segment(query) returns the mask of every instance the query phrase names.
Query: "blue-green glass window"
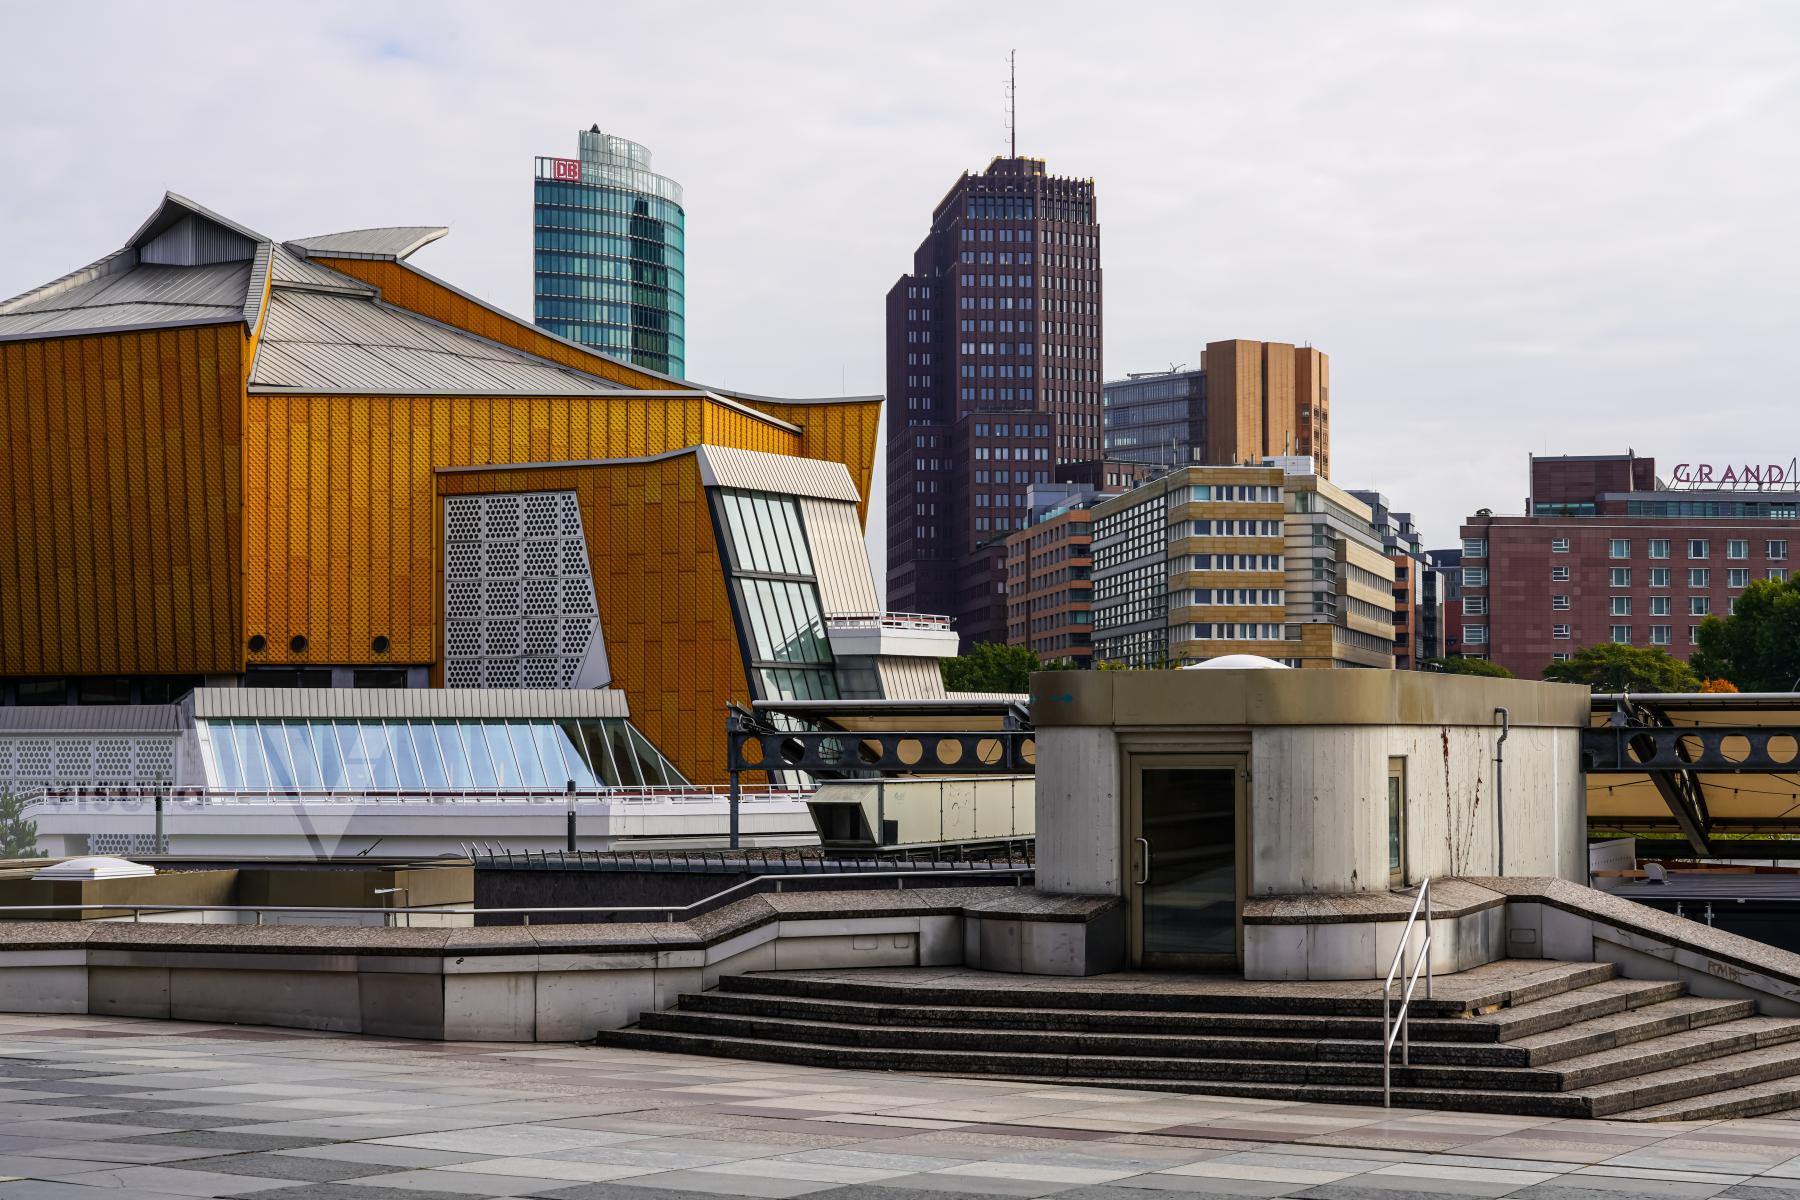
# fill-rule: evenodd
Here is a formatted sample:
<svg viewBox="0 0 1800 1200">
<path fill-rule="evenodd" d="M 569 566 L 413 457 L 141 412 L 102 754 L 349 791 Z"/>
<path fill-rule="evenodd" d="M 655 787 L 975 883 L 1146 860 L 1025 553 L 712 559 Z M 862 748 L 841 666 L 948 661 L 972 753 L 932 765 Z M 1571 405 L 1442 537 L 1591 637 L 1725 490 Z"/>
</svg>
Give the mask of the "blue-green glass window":
<svg viewBox="0 0 1800 1200">
<path fill-rule="evenodd" d="M 521 723 L 509 723 L 507 730 L 523 786 L 535 789 L 544 789 L 553 782 L 546 776 L 531 729 L 528 725 Z M 554 781 L 557 786 L 562 786 L 563 780 L 559 778 Z"/>
<path fill-rule="evenodd" d="M 209 783 L 220 788 L 253 790 L 408 791 L 420 789 L 560 790 L 572 780 L 578 789 L 681 784 L 681 776 L 628 721 L 614 718 L 461 722 L 420 720 L 223 720 L 205 722 Z"/>
<path fill-rule="evenodd" d="M 223 786 L 236 787 L 242 785 L 243 773 L 236 751 L 230 725 L 215 722 L 209 729 L 209 741 L 211 745 L 218 778 Z"/>
<path fill-rule="evenodd" d="M 458 724 L 449 722 L 434 722 L 420 729 L 430 729 L 438 745 L 445 768 L 448 786 L 455 788 L 467 788 L 475 786 L 475 778 Z"/>
<path fill-rule="evenodd" d="M 340 748 L 333 724 L 328 722 L 313 722 L 310 726 L 310 738 L 320 769 L 320 786 L 329 789 L 338 789 L 344 785 L 345 777 Z"/>
<path fill-rule="evenodd" d="M 292 789 L 296 783 L 281 724 L 269 723 L 255 727 L 259 733 L 269 772 L 270 786 L 276 789 Z"/>
<path fill-rule="evenodd" d="M 426 786 L 414 751 L 409 729 L 404 722 L 387 722 L 386 730 L 387 740 L 393 756 L 396 776 L 400 787 L 414 789 Z"/>
<path fill-rule="evenodd" d="M 370 767 L 368 755 L 362 744 L 362 730 L 357 724 L 334 725 L 333 731 L 337 735 L 344 767 L 344 783 L 352 789 L 367 789 L 375 786 Z"/>
<path fill-rule="evenodd" d="M 304 722 L 290 722 L 285 724 L 285 736 L 292 762 L 295 782 L 300 788 L 317 789 L 323 785 L 316 757 L 313 750 L 309 727 Z"/>
<path fill-rule="evenodd" d="M 494 787 L 499 781 L 489 754 L 482 728 L 478 723 L 462 723 L 455 728 L 462 746 L 469 758 L 472 783 L 474 787 Z"/>
<path fill-rule="evenodd" d="M 420 769 L 422 786 L 432 789 L 441 789 L 451 786 L 440 751 L 434 723 L 420 723 L 405 729 L 405 735 L 411 739 Z"/>
<path fill-rule="evenodd" d="M 243 787 L 257 790 L 266 789 L 269 783 L 261 741 L 254 724 L 241 723 L 231 726 L 231 733 L 234 739 L 238 758 L 243 770 Z"/>
<path fill-rule="evenodd" d="M 522 777 L 513 756 L 511 746 L 503 723 L 477 725 L 478 732 L 485 737 L 486 747 L 492 762 L 497 784 L 505 788 L 516 788 L 522 785 Z"/>
<path fill-rule="evenodd" d="M 644 779 L 639 771 L 635 749 L 625 728 L 621 725 L 608 725 L 611 755 L 622 786 L 636 787 L 652 781 Z"/>
</svg>

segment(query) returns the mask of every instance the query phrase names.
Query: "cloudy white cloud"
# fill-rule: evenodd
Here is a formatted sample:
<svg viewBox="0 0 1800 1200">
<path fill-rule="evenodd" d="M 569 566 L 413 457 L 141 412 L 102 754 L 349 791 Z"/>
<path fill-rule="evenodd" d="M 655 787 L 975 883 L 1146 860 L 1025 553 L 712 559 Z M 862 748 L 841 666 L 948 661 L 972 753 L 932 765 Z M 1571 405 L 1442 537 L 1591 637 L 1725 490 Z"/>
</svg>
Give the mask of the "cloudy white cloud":
<svg viewBox="0 0 1800 1200">
<path fill-rule="evenodd" d="M 883 387 L 882 301 L 952 180 L 1002 149 L 1004 56 L 1019 49 L 1020 149 L 1099 183 L 1106 282 L 1108 374 L 1196 361 L 1204 341 L 1235 336 L 1310 342 L 1333 356 L 1335 474 L 1343 485 L 1380 487 L 1441 545 L 1474 507 L 1518 508 L 1527 453 L 1637 451 L 1664 459 L 1791 457 L 1800 447 L 1790 340 L 1800 324 L 1800 9 L 1779 4 L 1545 3 L 800 4 L 30 4 L 7 0 L 0 52 L 0 294 L 16 293 L 115 247 L 169 187 L 279 238 L 374 224 L 450 223 L 453 236 L 423 253 L 420 264 L 519 313 L 530 311 L 529 182 L 533 155 L 573 152 L 575 131 L 592 123 L 648 144 L 689 195 L 689 375 L 764 393 L 876 392 Z"/>
</svg>

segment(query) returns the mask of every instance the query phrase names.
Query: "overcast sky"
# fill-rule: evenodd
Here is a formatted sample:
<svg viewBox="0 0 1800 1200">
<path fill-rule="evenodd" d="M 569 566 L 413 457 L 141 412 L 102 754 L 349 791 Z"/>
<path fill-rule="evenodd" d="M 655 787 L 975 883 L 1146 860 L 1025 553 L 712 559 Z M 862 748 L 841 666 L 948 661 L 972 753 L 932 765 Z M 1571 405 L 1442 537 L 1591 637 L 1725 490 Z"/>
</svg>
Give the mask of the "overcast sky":
<svg viewBox="0 0 1800 1200">
<path fill-rule="evenodd" d="M 1205 341 L 1234 337 L 1313 343 L 1332 357 L 1334 480 L 1383 490 L 1441 546 L 1475 507 L 1519 511 L 1529 453 L 1641 452 L 1660 461 L 1791 458 L 1800 448 L 1794 390 L 1800 300 L 1800 6 L 1782 3 L 1486 3 L 856 4 L 42 4 L 0 1 L 0 296 L 15 294 L 116 248 L 171 188 L 278 239 L 371 225 L 445 223 L 453 231 L 417 264 L 522 315 L 530 315 L 530 178 L 534 154 L 574 155 L 577 130 L 592 123 L 651 146 L 657 167 L 687 188 L 688 376 L 761 393 L 813 395 L 883 391 L 882 301 L 952 181 L 1004 149 L 1004 57 L 1019 50 L 1019 149 L 1098 186 L 1105 279 L 1107 376 L 1197 361 Z"/>
</svg>

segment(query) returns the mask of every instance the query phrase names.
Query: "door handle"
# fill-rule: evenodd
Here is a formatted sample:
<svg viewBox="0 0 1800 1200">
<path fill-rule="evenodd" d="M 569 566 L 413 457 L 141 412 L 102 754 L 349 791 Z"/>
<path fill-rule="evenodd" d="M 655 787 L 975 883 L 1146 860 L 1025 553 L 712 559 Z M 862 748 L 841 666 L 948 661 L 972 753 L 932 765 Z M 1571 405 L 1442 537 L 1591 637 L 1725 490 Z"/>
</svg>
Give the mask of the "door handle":
<svg viewBox="0 0 1800 1200">
<path fill-rule="evenodd" d="M 1151 855 L 1150 845 L 1147 839 L 1143 837 L 1138 837 L 1134 839 L 1142 849 L 1140 876 L 1135 881 L 1135 885 L 1142 886 L 1148 883 Z"/>
</svg>

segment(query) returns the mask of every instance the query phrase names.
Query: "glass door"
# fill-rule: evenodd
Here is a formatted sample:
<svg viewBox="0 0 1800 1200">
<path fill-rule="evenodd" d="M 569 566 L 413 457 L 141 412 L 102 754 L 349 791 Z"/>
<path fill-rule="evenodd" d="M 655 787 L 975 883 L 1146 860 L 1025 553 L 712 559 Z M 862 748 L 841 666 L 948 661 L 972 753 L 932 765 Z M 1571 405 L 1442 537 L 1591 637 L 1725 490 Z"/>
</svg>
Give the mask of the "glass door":
<svg viewBox="0 0 1800 1200">
<path fill-rule="evenodd" d="M 1188 969 L 1237 969 L 1240 953 L 1242 802 L 1243 759 L 1235 757 L 1137 759 L 1133 762 L 1129 853 L 1133 964 L 1140 966 Z"/>
</svg>

